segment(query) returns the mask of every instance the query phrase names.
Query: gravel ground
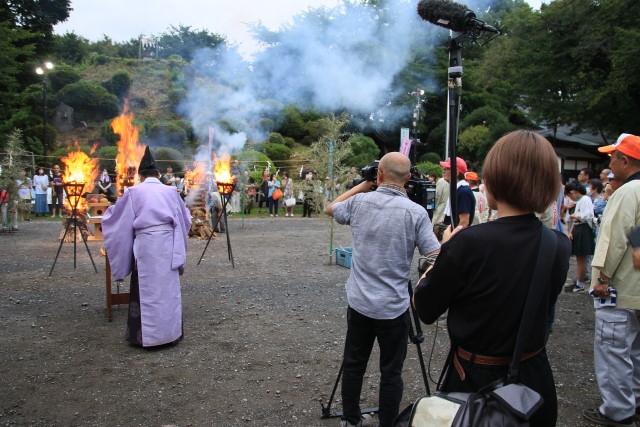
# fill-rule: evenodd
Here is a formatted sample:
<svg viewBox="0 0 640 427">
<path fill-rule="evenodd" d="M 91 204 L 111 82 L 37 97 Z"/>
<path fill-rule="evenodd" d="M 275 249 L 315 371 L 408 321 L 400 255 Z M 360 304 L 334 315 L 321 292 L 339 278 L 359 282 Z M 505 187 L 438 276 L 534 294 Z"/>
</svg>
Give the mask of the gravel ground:
<svg viewBox="0 0 640 427">
<path fill-rule="evenodd" d="M 115 307 L 112 323 L 106 320 L 104 258 L 99 254 L 100 242 L 89 243 L 99 271 L 95 275 L 83 244 L 77 246 L 78 266 L 73 270 L 73 244 L 65 244 L 51 278 L 47 278 L 58 246 L 59 222 L 36 220 L 22 224 L 19 233 L 0 235 L 0 378 L 0 425 L 43 426 L 281 426 L 285 425 L 337 426 L 338 419 L 321 419 L 321 402 L 327 402 L 339 369 L 346 324 L 346 300 L 343 286 L 350 270 L 329 262 L 328 222 L 319 218 L 253 218 L 242 221 L 236 215 L 228 220 L 236 269 L 229 263 L 225 239 L 213 240 L 200 267 L 196 265 L 206 242 L 191 239 L 187 271 L 182 279 L 185 339 L 176 346 L 153 350 L 132 347 L 124 341 L 126 306 Z M 600 402 L 593 372 L 593 311 L 588 295 L 561 294 L 559 299 L 555 327 L 547 348 L 555 374 L 560 409 L 558 426 L 590 426 L 580 412 Z M 421 350 L 427 363 L 432 349 L 431 376 L 437 379 L 448 345 L 445 327 L 423 326 L 426 338 Z M 415 346 L 411 346 L 405 366 L 405 405 L 425 393 Z M 376 406 L 378 389 L 377 358 L 374 354 L 366 377 L 362 399 L 363 408 Z M 350 246 L 349 227 L 335 226 L 335 247 Z M 331 410 L 341 410 L 338 392 Z M 574 278 L 574 261 L 569 276 Z"/>
</svg>

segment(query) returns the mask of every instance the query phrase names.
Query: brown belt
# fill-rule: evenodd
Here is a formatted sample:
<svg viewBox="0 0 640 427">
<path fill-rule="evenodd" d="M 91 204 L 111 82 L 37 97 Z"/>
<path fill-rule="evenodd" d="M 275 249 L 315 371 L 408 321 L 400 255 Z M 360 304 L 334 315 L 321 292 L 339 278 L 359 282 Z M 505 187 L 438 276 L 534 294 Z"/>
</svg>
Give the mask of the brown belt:
<svg viewBox="0 0 640 427">
<path fill-rule="evenodd" d="M 464 369 L 458 359 L 458 357 L 476 364 L 485 365 L 508 365 L 512 362 L 512 357 L 499 357 L 485 356 L 471 353 L 459 347 L 454 354 L 453 360 L 454 366 L 460 377 L 464 382 L 466 375 Z M 540 353 L 545 348 L 543 347 L 536 351 L 522 354 L 520 361 L 526 360 Z"/>
</svg>

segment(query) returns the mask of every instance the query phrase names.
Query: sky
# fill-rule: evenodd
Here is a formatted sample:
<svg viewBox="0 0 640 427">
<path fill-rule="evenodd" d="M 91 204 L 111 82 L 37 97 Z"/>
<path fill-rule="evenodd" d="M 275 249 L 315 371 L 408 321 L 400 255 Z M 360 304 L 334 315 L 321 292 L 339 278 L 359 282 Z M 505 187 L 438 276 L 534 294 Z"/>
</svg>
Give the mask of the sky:
<svg viewBox="0 0 640 427">
<path fill-rule="evenodd" d="M 212 33 L 225 35 L 230 42 L 238 44 L 241 53 L 245 56 L 251 55 L 258 47 L 247 30 L 247 23 L 260 22 L 269 28 L 274 30 L 291 21 L 292 17 L 303 11 L 320 6 L 334 7 L 341 0 L 179 0 L 112 0 L 108 1 L 86 0 L 72 0 L 71 5 L 73 9 L 68 20 L 56 26 L 54 31 L 58 34 L 73 32 L 92 41 L 100 40 L 105 34 L 115 41 L 124 41 L 144 35 L 149 36 L 166 32 L 171 25 L 181 25 L 190 26 L 194 29 L 205 29 Z M 527 0 L 535 8 L 539 8 L 541 0 Z"/>
</svg>

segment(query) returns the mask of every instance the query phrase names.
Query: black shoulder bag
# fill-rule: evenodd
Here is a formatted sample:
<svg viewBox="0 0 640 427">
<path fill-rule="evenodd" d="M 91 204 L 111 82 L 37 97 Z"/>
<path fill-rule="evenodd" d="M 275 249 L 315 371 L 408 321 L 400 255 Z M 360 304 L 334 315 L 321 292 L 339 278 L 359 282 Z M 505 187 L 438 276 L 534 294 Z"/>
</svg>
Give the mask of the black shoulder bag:
<svg viewBox="0 0 640 427">
<path fill-rule="evenodd" d="M 517 382 L 519 378 L 519 366 L 524 338 L 530 334 L 534 317 L 539 307 L 543 293 L 540 284 L 549 281 L 551 268 L 557 249 L 557 237 L 553 231 L 543 226 L 540 244 L 535 267 L 518 331 L 513 357 L 506 377 L 495 382 L 474 393 L 452 392 L 441 392 L 420 398 L 400 413 L 393 425 L 397 427 L 421 427 L 441 426 L 462 427 L 529 426 L 529 418 L 543 405 L 543 398 L 535 391 Z"/>
</svg>

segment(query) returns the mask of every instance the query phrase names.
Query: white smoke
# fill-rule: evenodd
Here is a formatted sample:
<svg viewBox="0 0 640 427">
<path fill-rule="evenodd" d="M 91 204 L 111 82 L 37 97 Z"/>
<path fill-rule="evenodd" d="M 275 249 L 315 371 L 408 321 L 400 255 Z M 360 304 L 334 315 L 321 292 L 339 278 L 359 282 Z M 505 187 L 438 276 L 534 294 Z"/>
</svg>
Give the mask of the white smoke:
<svg viewBox="0 0 640 427">
<path fill-rule="evenodd" d="M 241 150 L 248 138 L 259 141 L 266 139 L 265 131 L 260 127 L 260 118 L 277 119 L 283 104 L 304 105 L 323 112 L 347 111 L 363 118 L 384 117 L 384 124 L 389 130 L 397 126 L 399 118 L 410 122 L 411 108 L 393 105 L 392 100 L 409 89 L 398 84 L 399 74 L 414 57 L 417 47 L 432 44 L 434 27 L 419 18 L 416 12 L 416 1 L 390 0 L 381 8 L 347 2 L 336 8 L 310 10 L 296 17 L 292 23 L 275 32 L 258 25 L 253 26 L 254 34 L 267 45 L 265 49 L 257 54 L 250 64 L 235 51 L 226 47 L 215 50 L 201 50 L 195 56 L 191 78 L 187 79 L 188 92 L 180 110 L 191 119 L 195 134 L 204 142 L 207 138 L 209 127 L 214 127 L 216 146 L 223 147 L 231 152 Z M 425 76 L 412 76 L 423 87 L 433 91 L 438 87 L 432 82 L 418 80 Z M 279 102 L 263 102 L 274 99 Z"/>
</svg>

